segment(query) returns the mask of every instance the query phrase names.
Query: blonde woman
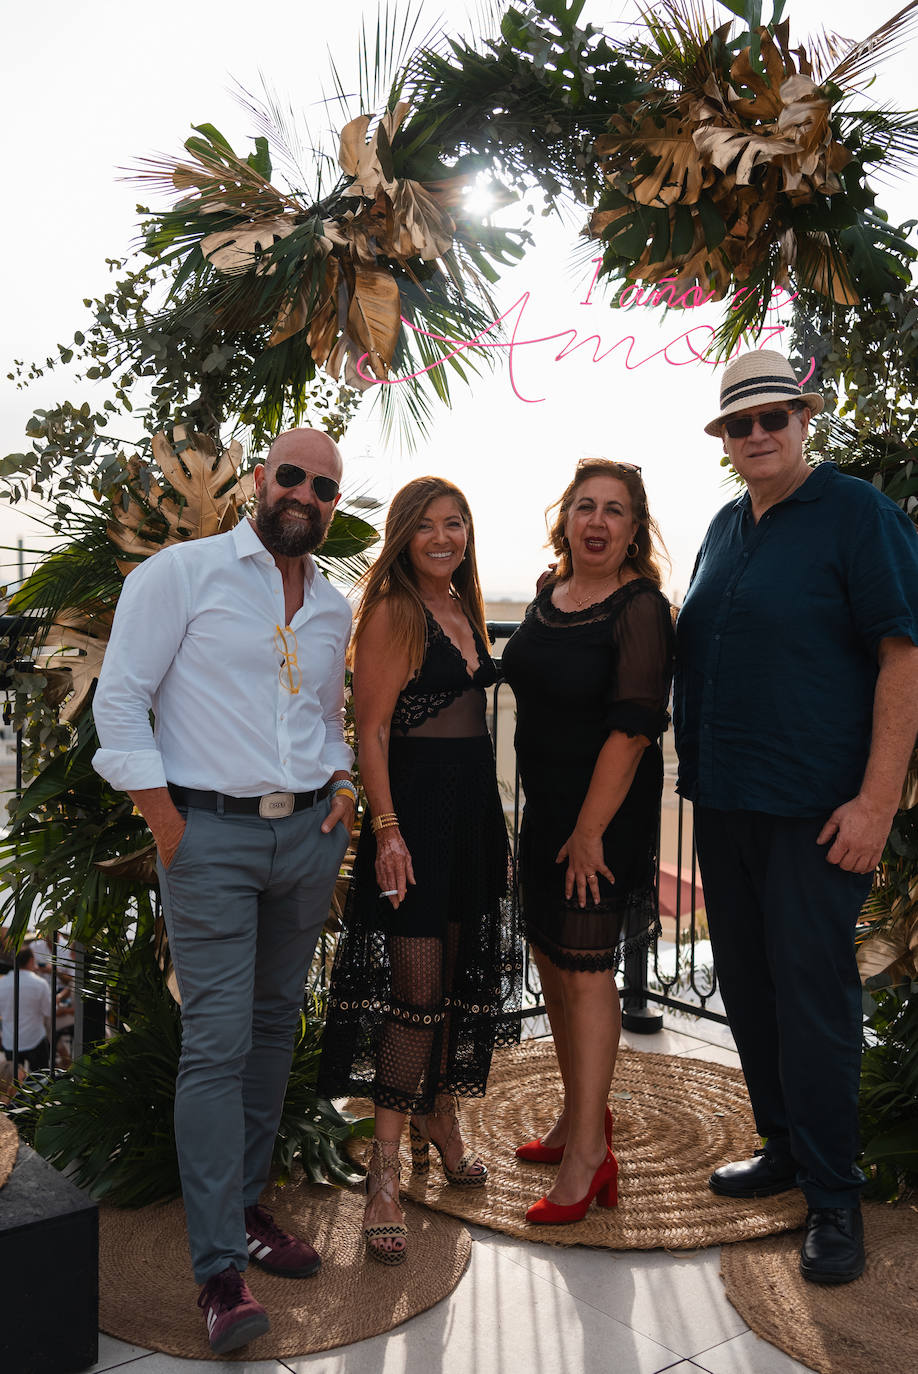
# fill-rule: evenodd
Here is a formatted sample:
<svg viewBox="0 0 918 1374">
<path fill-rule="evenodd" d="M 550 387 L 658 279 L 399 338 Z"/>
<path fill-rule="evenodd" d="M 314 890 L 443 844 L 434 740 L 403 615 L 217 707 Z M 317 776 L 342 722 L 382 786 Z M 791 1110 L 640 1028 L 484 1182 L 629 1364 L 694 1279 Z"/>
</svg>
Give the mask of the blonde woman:
<svg viewBox="0 0 918 1374">
<path fill-rule="evenodd" d="M 508 843 L 485 716 L 485 689 L 496 680 L 486 636 L 471 514 L 461 491 L 445 479 L 424 476 L 405 485 L 391 502 L 382 552 L 368 575 L 355 627 L 353 687 L 360 773 L 368 802 L 330 988 L 318 1089 L 330 1096 L 351 1092 L 371 1096 L 375 1104 L 375 1132 L 369 1165 L 365 1233 L 368 1252 L 381 1263 L 396 1264 L 405 1259 L 407 1238 L 398 1198 L 398 1149 L 405 1116 L 410 1113 L 413 1170 L 426 1173 L 433 1143 L 450 1184 L 481 1187 L 487 1179 L 486 1165 L 462 1142 L 455 1097 L 484 1095 L 494 1045 L 517 1039 L 521 954 L 507 900 Z"/>
</svg>

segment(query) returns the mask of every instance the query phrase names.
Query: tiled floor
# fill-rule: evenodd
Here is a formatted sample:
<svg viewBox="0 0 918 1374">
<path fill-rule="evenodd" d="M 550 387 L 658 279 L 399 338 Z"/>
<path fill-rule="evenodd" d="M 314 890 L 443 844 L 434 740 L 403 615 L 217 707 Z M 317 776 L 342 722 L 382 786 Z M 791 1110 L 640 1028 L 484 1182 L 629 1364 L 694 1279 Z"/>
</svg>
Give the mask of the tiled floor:
<svg viewBox="0 0 918 1374">
<path fill-rule="evenodd" d="M 138 1349 L 100 1334 L 100 1359 L 92 1374 L 118 1369 L 136 1374 L 340 1374 L 458 1374 L 661 1374 L 687 1374 L 698 1369 L 713 1374 L 790 1374 L 805 1368 L 754 1335 L 727 1301 L 719 1271 L 719 1248 L 686 1254 L 626 1252 L 532 1244 L 474 1226 L 471 1265 L 450 1298 L 388 1334 L 314 1356 L 248 1363 L 183 1360 Z M 625 1042 L 637 1049 L 738 1064 L 728 1032 L 713 1023 L 668 1017 L 665 1030 L 647 1037 L 625 1033 Z"/>
</svg>

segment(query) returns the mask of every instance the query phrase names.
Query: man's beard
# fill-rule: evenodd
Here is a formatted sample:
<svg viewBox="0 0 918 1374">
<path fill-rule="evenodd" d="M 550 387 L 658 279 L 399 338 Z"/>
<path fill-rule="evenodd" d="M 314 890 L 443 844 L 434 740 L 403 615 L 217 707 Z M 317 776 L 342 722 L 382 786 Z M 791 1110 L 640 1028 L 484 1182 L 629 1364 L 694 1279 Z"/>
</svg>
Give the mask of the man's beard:
<svg viewBox="0 0 918 1374">
<path fill-rule="evenodd" d="M 298 557 L 314 551 L 320 547 L 326 535 L 329 521 L 323 521 L 320 512 L 313 506 L 306 506 L 291 498 L 279 498 L 270 506 L 263 500 L 258 502 L 255 517 L 255 526 L 267 549 L 273 554 L 286 557 Z M 284 521 L 283 512 L 288 509 L 295 510 L 305 518 L 301 521 Z"/>
</svg>

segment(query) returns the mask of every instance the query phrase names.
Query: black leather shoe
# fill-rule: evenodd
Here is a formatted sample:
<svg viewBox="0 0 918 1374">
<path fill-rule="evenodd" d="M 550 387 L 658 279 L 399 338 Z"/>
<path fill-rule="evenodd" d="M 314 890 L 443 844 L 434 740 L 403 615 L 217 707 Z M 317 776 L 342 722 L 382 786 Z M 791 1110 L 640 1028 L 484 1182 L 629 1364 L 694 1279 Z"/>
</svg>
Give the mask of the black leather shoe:
<svg viewBox="0 0 918 1374">
<path fill-rule="evenodd" d="M 765 1151 L 758 1151 L 753 1158 L 724 1165 L 715 1170 L 708 1181 L 710 1189 L 720 1195 L 736 1198 L 755 1198 L 772 1196 L 796 1187 L 796 1165 L 791 1161 L 773 1161 Z"/>
<path fill-rule="evenodd" d="M 812 1282 L 826 1284 L 841 1284 L 853 1281 L 863 1273 L 865 1265 L 862 1212 L 859 1206 L 850 1208 L 809 1208 L 806 1220 L 806 1233 L 800 1254 L 800 1270 L 804 1278 Z"/>
</svg>

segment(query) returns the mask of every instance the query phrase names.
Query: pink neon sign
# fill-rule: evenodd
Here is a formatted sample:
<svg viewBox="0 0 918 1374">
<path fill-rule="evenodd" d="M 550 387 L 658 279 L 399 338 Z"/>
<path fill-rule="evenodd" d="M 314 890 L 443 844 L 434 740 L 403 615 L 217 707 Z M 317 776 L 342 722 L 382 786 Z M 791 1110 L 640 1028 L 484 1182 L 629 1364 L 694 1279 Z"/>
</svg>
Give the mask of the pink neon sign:
<svg viewBox="0 0 918 1374">
<path fill-rule="evenodd" d="M 593 342 L 592 363 L 602 362 L 625 345 L 624 364 L 627 370 L 634 370 L 659 357 L 672 366 L 684 366 L 697 361 L 715 367 L 731 358 L 713 359 L 705 356 L 713 341 L 715 330 L 711 325 L 694 325 L 646 356 L 633 361 L 631 356 L 638 347 L 634 334 L 625 334 L 604 350 L 600 334 L 590 334 L 580 339 L 576 327 L 530 338 L 521 337 L 522 322 L 532 294 L 527 290 L 506 310 L 471 339 L 459 340 L 420 329 L 402 315 L 401 322 L 406 329 L 446 346 L 446 351 L 435 362 L 402 377 L 380 380 L 363 370 L 368 354 L 363 354 L 356 364 L 360 376 L 369 383 L 381 386 L 398 385 L 428 372 L 471 347 L 507 350 L 510 385 L 516 397 L 526 404 L 540 403 L 545 397 L 524 396 L 518 386 L 516 350 L 565 340 L 552 359 L 557 364 Z M 664 303 L 671 308 L 694 309 L 711 301 L 714 293 L 705 293 L 697 285 L 675 297 L 676 278 L 670 277 L 653 286 L 642 287 L 635 283 L 625 287 L 620 295 L 619 308 L 628 312 L 642 307 L 659 308 Z M 784 333 L 786 326 L 776 323 L 764 328 L 752 343 L 759 348 L 767 348 L 771 339 Z M 779 289 L 768 303 L 767 311 L 773 314 L 797 298 Z M 486 337 L 506 320 L 512 329 L 508 339 L 490 340 Z M 602 259 L 594 258 L 596 267 L 586 295 L 579 305 L 589 306 Z M 743 287 L 734 294 L 731 307 L 736 310 L 749 289 Z M 815 372 L 815 358 L 811 358 L 802 386 Z M 729 357 L 736 357 L 743 347 L 741 342 Z"/>
</svg>

